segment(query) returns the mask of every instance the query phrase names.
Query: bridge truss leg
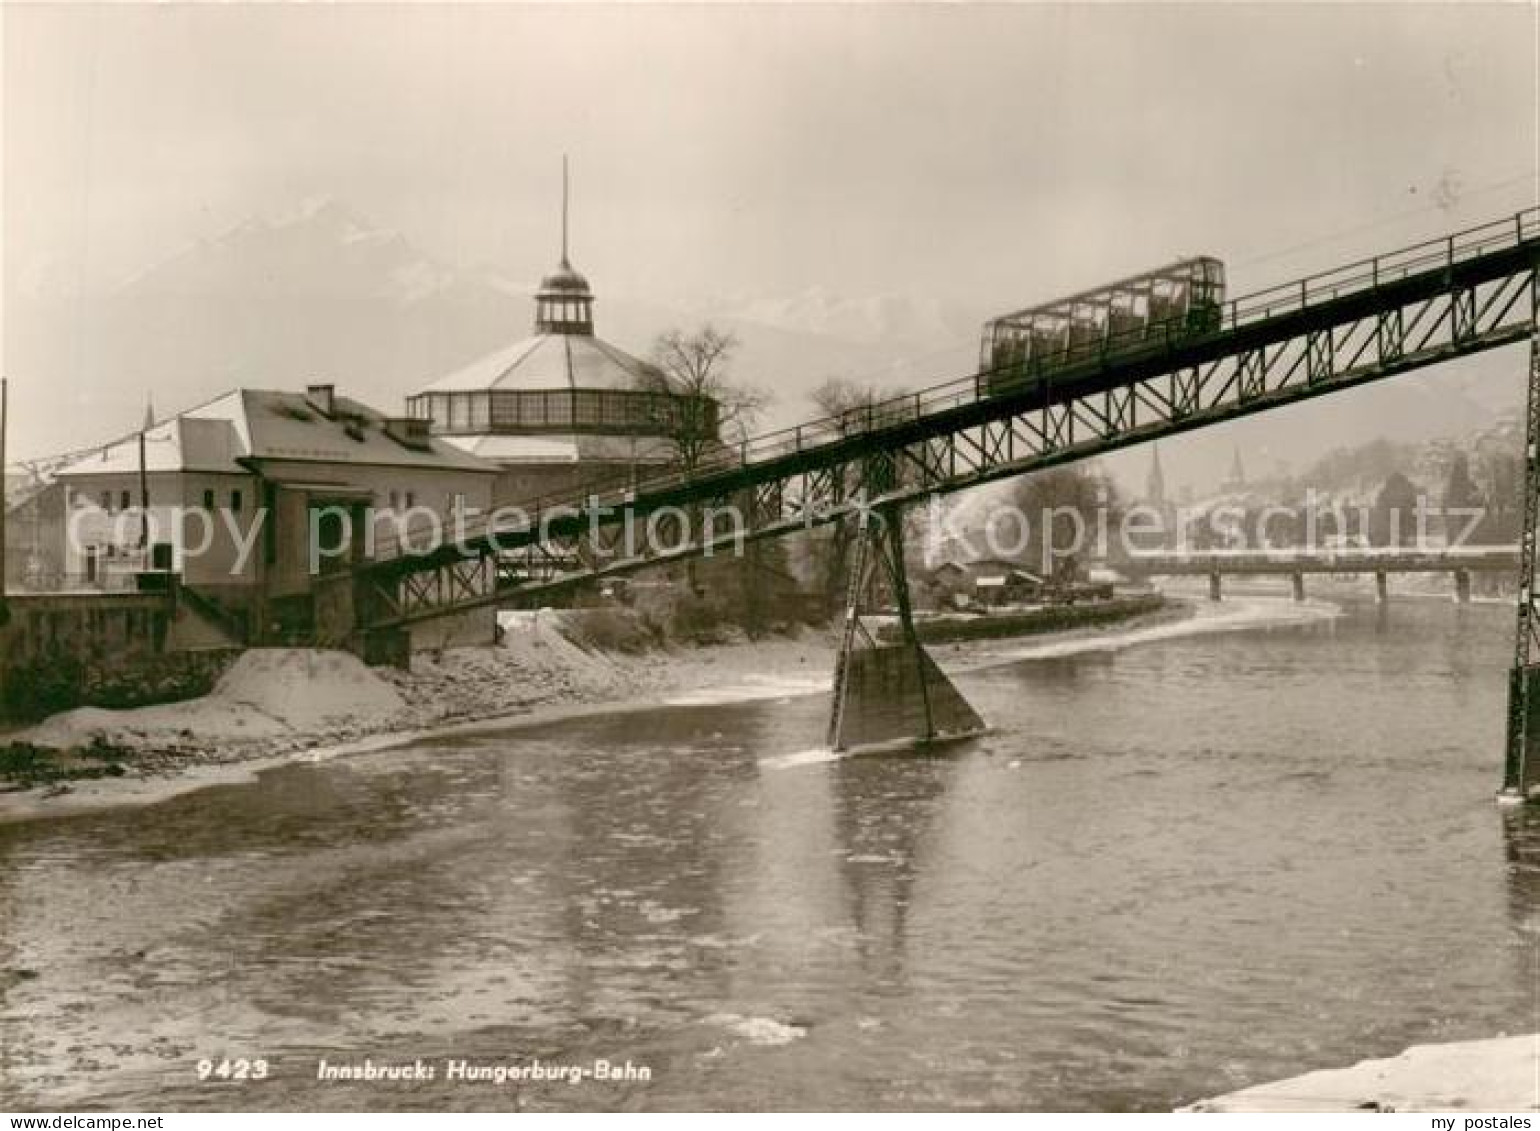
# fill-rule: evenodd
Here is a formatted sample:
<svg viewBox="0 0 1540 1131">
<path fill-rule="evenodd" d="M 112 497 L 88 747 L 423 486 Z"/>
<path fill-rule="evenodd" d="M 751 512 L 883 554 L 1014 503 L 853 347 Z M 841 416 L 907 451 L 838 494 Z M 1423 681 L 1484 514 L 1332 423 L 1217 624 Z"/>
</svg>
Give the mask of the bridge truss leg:
<svg viewBox="0 0 1540 1131">
<path fill-rule="evenodd" d="M 1514 660 L 1510 673 L 1505 768 L 1501 799 L 1512 801 L 1525 801 L 1540 781 L 1540 663 L 1540 611 L 1536 607 L 1537 559 L 1537 526 L 1540 522 L 1540 436 L 1540 309 L 1535 309 L 1531 329 L 1524 466 L 1524 523 L 1521 536 Z M 1536 290 L 1533 301 L 1540 308 L 1540 289 Z"/>
<path fill-rule="evenodd" d="M 904 741 L 927 741 L 982 733 L 984 722 L 930 657 L 915 632 L 904 558 L 901 510 L 895 508 L 862 511 L 849 574 L 843 635 L 837 657 L 827 743 L 833 751 Z M 897 632 L 874 630 L 863 611 L 884 588 L 897 614 Z"/>
</svg>

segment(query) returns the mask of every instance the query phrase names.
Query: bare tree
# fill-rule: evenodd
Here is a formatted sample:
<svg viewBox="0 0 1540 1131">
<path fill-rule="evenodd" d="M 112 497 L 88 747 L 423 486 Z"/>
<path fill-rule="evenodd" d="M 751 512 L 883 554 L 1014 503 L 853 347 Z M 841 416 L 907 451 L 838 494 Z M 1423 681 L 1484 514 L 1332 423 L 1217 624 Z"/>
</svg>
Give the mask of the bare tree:
<svg viewBox="0 0 1540 1131">
<path fill-rule="evenodd" d="M 671 394 L 671 399 L 659 411 L 679 464 L 686 472 L 695 469 L 725 438 L 730 442 L 744 441 L 770 398 L 761 390 L 732 380 L 729 370 L 732 358 L 739 346 L 738 338 L 707 323 L 690 335 L 675 327 L 658 336 L 651 351 L 651 364 L 640 384 L 648 391 Z"/>
<path fill-rule="evenodd" d="M 736 337 L 707 323 L 691 334 L 674 327 L 657 337 L 651 351 L 651 363 L 640 383 L 642 389 L 657 394 L 654 417 L 673 448 L 676 465 L 688 474 L 726 452 L 723 444 L 745 441 L 769 398 L 760 389 L 734 381 L 729 371 L 739 343 Z M 707 570 L 730 618 L 757 634 L 765 620 L 759 574 L 771 561 L 779 562 L 785 551 L 755 540 L 746 546 L 740 558 L 714 564 Z M 692 557 L 684 566 L 690 590 L 700 592 L 701 562 Z"/>
<path fill-rule="evenodd" d="M 840 435 L 849 435 L 902 423 L 916 418 L 918 410 L 914 397 L 905 388 L 885 389 L 848 378 L 834 377 L 827 380 L 812 393 L 812 402 L 825 416 L 833 420 Z"/>
<path fill-rule="evenodd" d="M 819 412 L 825 416 L 843 421 L 847 420 L 852 410 L 865 409 L 879 402 L 885 397 L 872 385 L 841 377 L 833 377 L 826 380 L 812 393 L 811 400 Z"/>
<path fill-rule="evenodd" d="M 1009 485 L 1010 506 L 1028 523 L 1026 545 L 1017 556 L 1017 561 L 1028 570 L 1041 570 L 1049 580 L 1074 580 L 1080 572 L 1095 532 L 1099 529 L 1098 513 L 1106 510 L 1110 529 L 1118 527 L 1120 512 L 1112 482 L 1096 465 L 1074 464 L 1038 470 L 1017 478 Z M 1068 552 L 1070 543 L 1081 543 L 1077 552 Z"/>
</svg>

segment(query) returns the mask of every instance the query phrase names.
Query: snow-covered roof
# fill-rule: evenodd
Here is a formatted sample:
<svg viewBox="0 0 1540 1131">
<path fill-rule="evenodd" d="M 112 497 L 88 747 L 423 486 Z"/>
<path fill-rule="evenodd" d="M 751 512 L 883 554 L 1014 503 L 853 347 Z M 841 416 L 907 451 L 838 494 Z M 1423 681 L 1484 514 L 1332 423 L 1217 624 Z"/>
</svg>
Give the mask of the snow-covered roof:
<svg viewBox="0 0 1540 1131">
<path fill-rule="evenodd" d="M 645 362 L 594 336 L 582 334 L 542 333 L 505 346 L 423 388 L 421 393 L 439 393 L 496 390 L 566 390 L 573 389 L 632 390 L 641 387 L 643 379 L 655 373 Z"/>
<path fill-rule="evenodd" d="M 347 397 L 334 396 L 331 413 L 324 413 L 303 393 L 269 390 L 239 389 L 159 423 L 144 432 L 144 460 L 146 471 L 245 471 L 242 460 L 292 460 L 357 465 L 415 466 L 493 472 L 496 467 L 435 436 L 410 445 L 387 433 L 385 414 Z M 140 433 L 131 433 L 61 468 L 60 476 L 137 473 L 140 467 Z"/>
</svg>

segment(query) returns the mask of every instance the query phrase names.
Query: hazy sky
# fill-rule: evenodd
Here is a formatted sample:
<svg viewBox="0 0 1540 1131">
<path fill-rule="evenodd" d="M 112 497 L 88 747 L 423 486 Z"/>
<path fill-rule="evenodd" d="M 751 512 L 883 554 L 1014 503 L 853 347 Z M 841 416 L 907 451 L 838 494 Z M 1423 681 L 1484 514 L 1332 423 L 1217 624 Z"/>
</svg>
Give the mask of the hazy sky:
<svg viewBox="0 0 1540 1131">
<path fill-rule="evenodd" d="M 998 292 L 1003 303 L 1179 253 L 1213 249 L 1237 263 L 1421 208 L 1421 215 L 1372 234 L 1370 245 L 1532 201 L 1536 160 L 1535 6 L 796 6 L 194 5 L 4 5 L 5 254 L 11 270 L 106 282 L 256 212 L 273 213 L 319 192 L 338 196 L 451 262 L 494 262 L 519 279 L 550 260 L 559 153 L 570 151 L 577 175 L 574 259 L 619 293 L 654 291 L 686 300 L 798 290 L 816 283 L 855 294 L 896 290 L 955 297 Z"/>
<path fill-rule="evenodd" d="M 1536 200 L 1536 6 L 977 5 L 913 6 L 110 5 L 4 5 L 4 283 L 93 290 L 256 213 L 277 214 L 318 193 L 336 196 L 451 264 L 493 264 L 513 279 L 531 281 L 553 261 L 560 153 L 574 160 L 574 261 L 611 295 L 649 295 L 685 307 L 822 286 L 853 296 L 899 291 L 992 310 L 1013 307 L 1187 253 L 1212 252 L 1228 259 L 1237 291 L 1524 207 Z"/>
</svg>

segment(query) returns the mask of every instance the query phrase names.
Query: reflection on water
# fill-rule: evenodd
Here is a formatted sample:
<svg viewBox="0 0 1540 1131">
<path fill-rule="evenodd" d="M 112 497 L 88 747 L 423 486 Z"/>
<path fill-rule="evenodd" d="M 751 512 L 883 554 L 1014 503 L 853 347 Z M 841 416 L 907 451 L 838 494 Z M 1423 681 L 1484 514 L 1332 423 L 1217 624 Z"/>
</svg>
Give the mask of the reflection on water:
<svg viewBox="0 0 1540 1131">
<path fill-rule="evenodd" d="M 971 672 L 958 683 L 997 729 L 983 738 L 926 752 L 834 759 L 794 756 L 818 742 L 826 703 L 818 697 L 592 718 L 281 770 L 144 809 L 0 829 L 0 1106 L 131 1107 L 915 1107 L 1166 1108 L 1196 1097 L 1407 1046 L 1532 1028 L 1540 907 L 1540 814 L 1495 810 L 1509 618 L 1503 609 L 1406 602 L 1313 626 L 1166 640 L 1124 651 L 1042 659 Z M 319 1059 L 624 1062 L 651 1068 L 649 1083 L 342 1083 L 315 1079 Z M 264 1083 L 197 1083 L 193 1063 L 226 1055 L 267 1058 L 273 1073 Z"/>
<path fill-rule="evenodd" d="M 1523 935 L 1540 936 L 1540 806 L 1532 805 L 1507 809 L 1502 813 L 1505 852 L 1507 863 L 1508 908 L 1513 930 Z M 1532 978 L 1536 969 L 1532 965 L 1517 972 L 1521 977 Z M 1534 957 L 1516 949 L 1515 958 L 1525 962 Z M 1535 993 L 1540 996 L 1540 986 L 1536 986 Z"/>
</svg>

